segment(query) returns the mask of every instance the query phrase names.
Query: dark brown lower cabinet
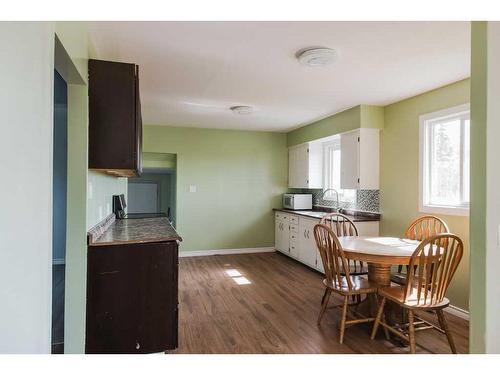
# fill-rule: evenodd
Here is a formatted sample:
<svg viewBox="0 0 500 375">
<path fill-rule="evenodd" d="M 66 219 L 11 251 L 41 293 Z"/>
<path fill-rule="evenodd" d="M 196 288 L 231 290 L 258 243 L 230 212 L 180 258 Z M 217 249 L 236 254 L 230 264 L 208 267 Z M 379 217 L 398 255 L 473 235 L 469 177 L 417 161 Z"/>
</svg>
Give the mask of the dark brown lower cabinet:
<svg viewBox="0 0 500 375">
<path fill-rule="evenodd" d="M 167 242 L 101 246 L 88 246 L 86 333 L 86 353 L 152 353 L 175 349 L 178 341 L 178 245 L 176 241 Z"/>
</svg>

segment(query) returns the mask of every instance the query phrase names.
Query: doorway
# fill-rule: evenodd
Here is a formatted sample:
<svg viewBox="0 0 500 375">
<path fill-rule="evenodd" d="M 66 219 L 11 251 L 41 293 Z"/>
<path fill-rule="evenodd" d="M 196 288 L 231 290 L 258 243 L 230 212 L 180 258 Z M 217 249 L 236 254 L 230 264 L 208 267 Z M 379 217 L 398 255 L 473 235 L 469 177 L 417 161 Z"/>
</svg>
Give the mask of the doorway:
<svg viewBox="0 0 500 375">
<path fill-rule="evenodd" d="M 132 181 L 128 184 L 128 213 L 154 213 L 161 212 L 160 201 L 161 179 L 149 181 L 144 180 Z"/>
<path fill-rule="evenodd" d="M 64 352 L 64 319 L 65 273 L 66 243 L 67 211 L 67 161 L 68 139 L 67 114 L 67 83 L 58 72 L 54 69 L 54 103 L 53 114 L 54 118 L 53 145 L 53 193 L 52 254 L 52 354 L 59 354 Z"/>
<path fill-rule="evenodd" d="M 175 227 L 176 219 L 176 172 L 175 168 L 150 167 L 145 167 L 141 176 L 128 179 L 127 204 L 127 214 L 164 213 Z"/>
</svg>

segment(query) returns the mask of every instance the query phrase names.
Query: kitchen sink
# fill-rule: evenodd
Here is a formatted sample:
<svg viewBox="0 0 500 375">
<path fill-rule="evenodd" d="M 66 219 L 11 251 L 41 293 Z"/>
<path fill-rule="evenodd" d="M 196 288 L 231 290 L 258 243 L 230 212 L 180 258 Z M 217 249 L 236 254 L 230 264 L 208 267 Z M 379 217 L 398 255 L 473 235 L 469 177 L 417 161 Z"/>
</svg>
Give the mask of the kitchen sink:
<svg viewBox="0 0 500 375">
<path fill-rule="evenodd" d="M 341 209 L 335 209 L 337 210 L 327 212 L 325 211 L 312 211 L 314 210 L 308 211 L 299 211 L 303 214 L 314 217 L 321 218 L 326 215 L 334 212 L 341 213 L 345 210 Z"/>
</svg>

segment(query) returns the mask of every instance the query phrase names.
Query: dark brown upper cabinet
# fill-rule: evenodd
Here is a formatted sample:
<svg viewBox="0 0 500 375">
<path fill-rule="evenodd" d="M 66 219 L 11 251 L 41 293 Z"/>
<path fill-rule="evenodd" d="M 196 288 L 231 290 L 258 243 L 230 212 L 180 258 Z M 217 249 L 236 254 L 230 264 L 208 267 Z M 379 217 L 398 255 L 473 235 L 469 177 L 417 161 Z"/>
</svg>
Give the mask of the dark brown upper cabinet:
<svg viewBox="0 0 500 375">
<path fill-rule="evenodd" d="M 90 59 L 88 68 L 89 72 L 89 169 L 101 171 L 112 175 L 124 177 L 139 176 L 142 171 L 142 124 L 139 88 L 139 73 L 137 65 L 128 63 L 114 62 Z"/>
</svg>

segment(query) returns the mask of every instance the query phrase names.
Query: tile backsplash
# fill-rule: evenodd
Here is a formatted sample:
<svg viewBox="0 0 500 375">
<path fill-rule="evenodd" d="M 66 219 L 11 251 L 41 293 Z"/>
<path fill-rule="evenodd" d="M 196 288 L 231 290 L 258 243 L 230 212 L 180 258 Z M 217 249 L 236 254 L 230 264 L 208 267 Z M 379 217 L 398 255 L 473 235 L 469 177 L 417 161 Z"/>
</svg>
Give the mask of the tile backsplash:
<svg viewBox="0 0 500 375">
<path fill-rule="evenodd" d="M 356 193 L 347 194 L 343 197 L 340 198 L 340 206 L 341 208 L 379 213 L 380 208 L 379 201 L 379 190 L 345 190 L 347 191 Z M 294 193 L 313 194 L 313 205 L 318 206 L 333 207 L 337 204 L 336 200 L 329 200 L 321 199 L 322 189 L 289 189 L 289 193 Z"/>
</svg>

